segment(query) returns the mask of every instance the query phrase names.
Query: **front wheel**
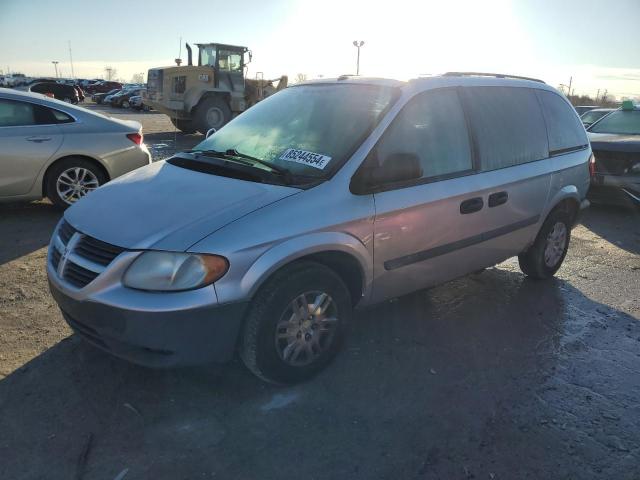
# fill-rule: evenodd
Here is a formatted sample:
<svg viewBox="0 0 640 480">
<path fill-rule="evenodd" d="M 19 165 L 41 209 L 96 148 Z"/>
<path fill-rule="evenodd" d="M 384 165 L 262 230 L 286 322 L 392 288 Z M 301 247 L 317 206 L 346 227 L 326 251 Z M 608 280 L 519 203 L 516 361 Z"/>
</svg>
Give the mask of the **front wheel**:
<svg viewBox="0 0 640 480">
<path fill-rule="evenodd" d="M 225 100 L 220 96 L 210 96 L 201 100 L 195 110 L 195 118 L 194 125 L 200 133 L 205 134 L 214 127 L 217 130 L 224 126 L 227 122 L 231 120 L 231 109 Z"/>
<path fill-rule="evenodd" d="M 346 327 L 351 318 L 352 306 L 349 291 L 339 276 L 332 270 L 318 263 L 305 261 L 297 263 L 276 273 L 260 290 L 253 300 L 247 314 L 239 346 L 240 356 L 247 367 L 261 379 L 277 384 L 292 384 L 308 379 L 320 371 L 336 356 L 345 335 Z"/>
<path fill-rule="evenodd" d="M 121 107 L 127 109 L 130 107 L 129 101 L 125 100 L 121 103 Z"/>
<path fill-rule="evenodd" d="M 533 244 L 529 249 L 518 256 L 520 268 L 527 276 L 536 279 L 545 279 L 554 275 L 560 267 L 567 253 L 570 240 L 571 228 L 571 220 L 569 215 L 565 212 L 560 210 L 555 210 L 549 215 L 543 224 Z"/>
</svg>

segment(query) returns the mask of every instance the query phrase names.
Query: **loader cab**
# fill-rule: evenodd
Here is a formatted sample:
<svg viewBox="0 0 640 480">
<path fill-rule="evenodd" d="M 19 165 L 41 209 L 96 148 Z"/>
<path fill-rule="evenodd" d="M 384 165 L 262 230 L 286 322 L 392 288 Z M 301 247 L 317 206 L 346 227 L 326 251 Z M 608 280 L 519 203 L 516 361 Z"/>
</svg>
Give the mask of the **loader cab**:
<svg viewBox="0 0 640 480">
<path fill-rule="evenodd" d="M 198 66 L 211 66 L 214 70 L 214 87 L 226 90 L 240 92 L 244 91 L 244 68 L 248 61 L 245 64 L 245 54 L 248 53 L 250 61 L 251 54 L 246 47 L 217 44 L 197 44 L 199 50 L 198 61 Z"/>
</svg>

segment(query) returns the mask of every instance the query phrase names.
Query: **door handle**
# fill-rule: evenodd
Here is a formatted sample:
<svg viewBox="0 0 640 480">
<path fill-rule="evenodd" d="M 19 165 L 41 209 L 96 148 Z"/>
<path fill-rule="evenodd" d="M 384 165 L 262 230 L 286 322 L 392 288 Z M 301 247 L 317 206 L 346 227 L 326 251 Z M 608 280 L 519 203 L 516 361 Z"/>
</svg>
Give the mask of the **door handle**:
<svg viewBox="0 0 640 480">
<path fill-rule="evenodd" d="M 460 214 L 468 214 L 473 213 L 479 211 L 483 208 L 484 203 L 482 197 L 476 197 L 463 201 L 460 205 Z"/>
<path fill-rule="evenodd" d="M 508 194 L 505 190 L 501 192 L 497 192 L 490 195 L 489 194 L 488 201 L 488 205 L 489 207 L 493 207 L 501 205 L 506 203 L 508 199 Z"/>
<path fill-rule="evenodd" d="M 27 137 L 26 140 L 31 142 L 40 143 L 48 141 L 52 140 L 51 139 L 51 137 L 33 136 L 29 137 Z"/>
</svg>

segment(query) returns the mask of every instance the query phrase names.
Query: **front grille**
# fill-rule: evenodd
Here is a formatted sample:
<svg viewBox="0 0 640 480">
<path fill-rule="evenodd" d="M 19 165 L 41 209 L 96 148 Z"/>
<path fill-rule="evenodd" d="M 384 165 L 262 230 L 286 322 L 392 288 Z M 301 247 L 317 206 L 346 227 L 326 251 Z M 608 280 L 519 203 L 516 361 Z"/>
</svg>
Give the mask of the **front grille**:
<svg viewBox="0 0 640 480">
<path fill-rule="evenodd" d="M 90 283 L 103 272 L 106 268 L 124 249 L 120 247 L 106 243 L 77 231 L 69 224 L 64 219 L 55 233 L 52 241 L 50 259 L 51 265 L 60 277 L 76 288 L 82 288 Z"/>
<path fill-rule="evenodd" d="M 627 174 L 632 166 L 640 161 L 640 153 L 634 152 L 622 152 L 612 151 L 596 150 L 593 152 L 595 159 L 595 171 L 599 173 L 615 175 L 623 175 Z"/>
<path fill-rule="evenodd" d="M 90 270 L 84 268 L 72 262 L 68 262 L 65 267 L 63 275 L 66 280 L 73 285 L 79 288 L 81 288 L 88 284 L 96 278 L 99 274 L 98 272 L 94 272 Z"/>
<path fill-rule="evenodd" d="M 109 265 L 114 258 L 124 251 L 124 249 L 93 238 L 88 236 L 83 236 L 75 247 L 75 252 L 79 255 L 87 259 L 104 266 Z"/>
</svg>

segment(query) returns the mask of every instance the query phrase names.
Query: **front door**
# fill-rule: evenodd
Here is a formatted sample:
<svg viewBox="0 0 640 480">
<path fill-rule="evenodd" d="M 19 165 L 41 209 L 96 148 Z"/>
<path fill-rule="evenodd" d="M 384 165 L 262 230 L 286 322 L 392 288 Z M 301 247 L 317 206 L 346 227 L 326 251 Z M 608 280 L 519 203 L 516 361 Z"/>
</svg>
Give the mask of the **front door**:
<svg viewBox="0 0 640 480">
<path fill-rule="evenodd" d="M 402 185 L 378 186 L 378 192 L 374 194 L 376 213 L 374 228 L 374 285 L 373 296 L 376 301 L 397 296 L 438 283 L 465 273 L 481 262 L 475 255 L 473 247 L 466 246 L 464 241 L 482 230 L 484 206 L 475 191 L 477 187 L 474 177 L 476 173 L 473 151 L 464 113 L 457 89 L 447 88 L 425 92 L 414 97 L 400 112 L 372 152 L 379 169 L 394 169 L 393 162 L 384 161 L 400 154 L 416 155 L 420 161 L 421 177 Z"/>
</svg>

